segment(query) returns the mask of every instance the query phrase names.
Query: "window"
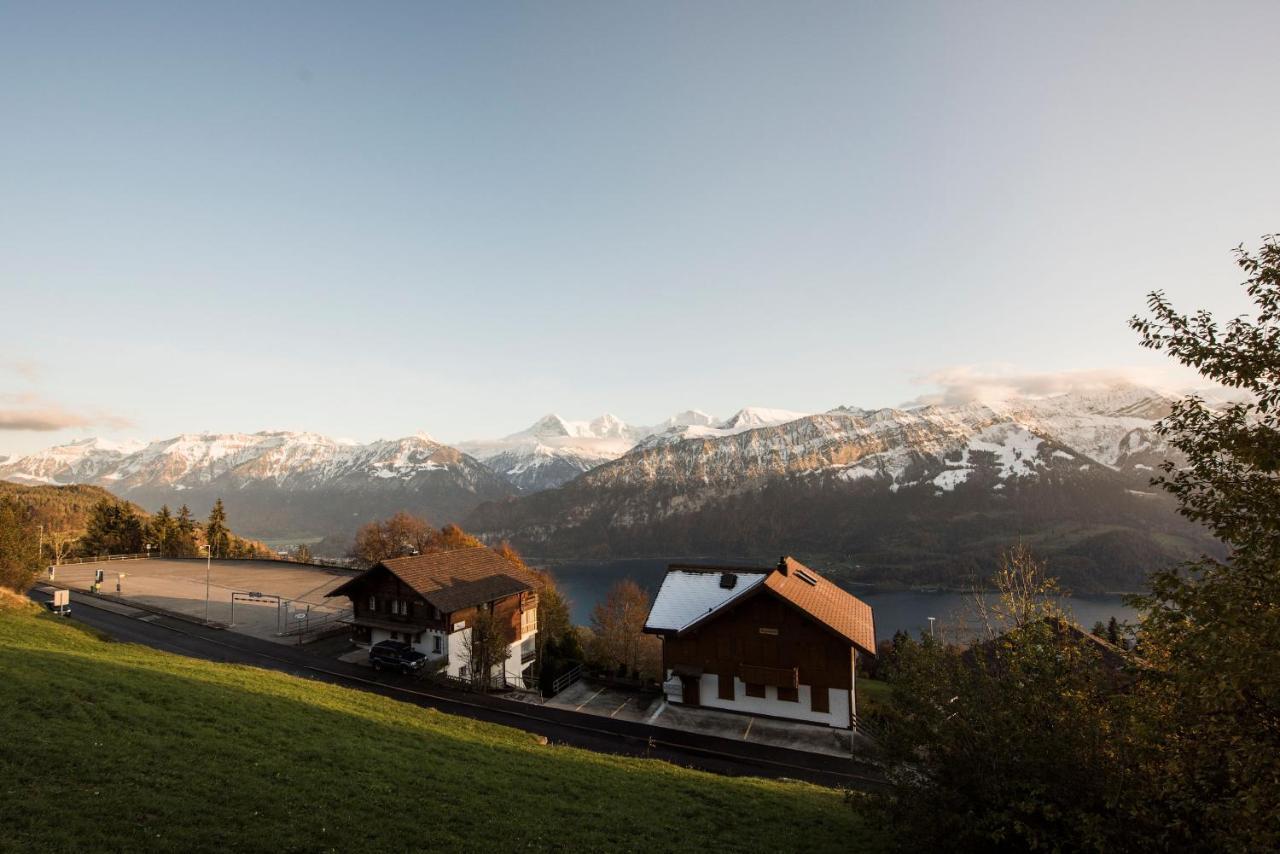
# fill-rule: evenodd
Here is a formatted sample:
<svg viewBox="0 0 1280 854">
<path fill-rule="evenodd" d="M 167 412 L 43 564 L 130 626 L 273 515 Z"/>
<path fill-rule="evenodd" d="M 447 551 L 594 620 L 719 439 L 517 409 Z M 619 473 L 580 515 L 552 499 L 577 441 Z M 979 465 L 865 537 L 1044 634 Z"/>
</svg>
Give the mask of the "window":
<svg viewBox="0 0 1280 854">
<path fill-rule="evenodd" d="M 414 635 L 413 642 L 416 644 L 421 643 L 422 637 L 422 633 L 420 632 Z"/>
<path fill-rule="evenodd" d="M 766 696 L 764 684 L 750 683 L 745 683 L 745 695 L 749 697 L 763 698 Z"/>
<path fill-rule="evenodd" d="M 794 687 L 787 687 L 781 686 L 777 688 L 777 698 L 779 701 L 798 702 L 798 689 Z"/>
<path fill-rule="evenodd" d="M 441 637 L 438 635 L 433 635 L 433 652 L 437 654 L 441 653 Z"/>
<path fill-rule="evenodd" d="M 537 631 L 537 610 L 532 608 L 521 613 L 521 634 L 524 635 Z"/>
<path fill-rule="evenodd" d="M 371 594 L 368 598 L 368 610 L 376 612 L 377 608 L 377 597 Z"/>
<path fill-rule="evenodd" d="M 812 711 L 825 713 L 829 712 L 829 690 L 825 687 L 813 686 L 811 689 L 811 705 Z"/>
<path fill-rule="evenodd" d="M 390 634 L 390 640 L 399 640 L 399 632 L 393 630 Z"/>
<path fill-rule="evenodd" d="M 718 674 L 719 687 L 718 694 L 718 698 L 722 700 L 735 700 L 734 684 L 735 680 L 733 674 L 722 674 Z"/>
</svg>

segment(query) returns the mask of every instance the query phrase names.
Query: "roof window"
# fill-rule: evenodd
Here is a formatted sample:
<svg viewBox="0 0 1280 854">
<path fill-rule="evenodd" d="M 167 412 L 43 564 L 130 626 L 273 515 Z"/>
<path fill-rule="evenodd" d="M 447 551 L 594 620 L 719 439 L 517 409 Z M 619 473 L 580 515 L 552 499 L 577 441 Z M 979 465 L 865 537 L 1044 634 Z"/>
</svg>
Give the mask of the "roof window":
<svg viewBox="0 0 1280 854">
<path fill-rule="evenodd" d="M 719 587 L 723 589 L 732 589 L 736 586 L 737 580 L 737 575 L 728 572 L 720 574 Z"/>
<path fill-rule="evenodd" d="M 806 583 L 812 586 L 816 586 L 817 582 L 815 578 L 803 570 L 796 570 L 796 576 Z"/>
</svg>

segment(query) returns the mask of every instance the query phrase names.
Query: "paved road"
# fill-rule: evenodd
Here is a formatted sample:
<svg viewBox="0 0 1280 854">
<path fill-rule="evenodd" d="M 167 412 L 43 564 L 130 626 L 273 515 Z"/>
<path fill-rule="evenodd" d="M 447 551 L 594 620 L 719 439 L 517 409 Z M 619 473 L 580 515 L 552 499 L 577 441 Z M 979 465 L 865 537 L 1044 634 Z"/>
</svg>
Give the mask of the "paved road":
<svg viewBox="0 0 1280 854">
<path fill-rule="evenodd" d="M 874 768 L 850 760 L 585 714 L 482 695 L 454 692 L 408 677 L 373 673 L 361 666 L 319 657 L 305 647 L 291 647 L 231 632 L 216 630 L 173 617 L 148 614 L 130 616 L 105 601 L 99 608 L 88 595 L 73 596 L 72 618 L 121 640 L 195 658 L 255 666 L 366 691 L 453 714 L 515 727 L 544 736 L 550 741 L 605 753 L 651 757 L 720 774 L 802 779 L 825 785 L 843 785 L 865 788 L 878 786 L 881 780 Z M 36 588 L 30 598 L 47 603 L 51 595 Z"/>
</svg>

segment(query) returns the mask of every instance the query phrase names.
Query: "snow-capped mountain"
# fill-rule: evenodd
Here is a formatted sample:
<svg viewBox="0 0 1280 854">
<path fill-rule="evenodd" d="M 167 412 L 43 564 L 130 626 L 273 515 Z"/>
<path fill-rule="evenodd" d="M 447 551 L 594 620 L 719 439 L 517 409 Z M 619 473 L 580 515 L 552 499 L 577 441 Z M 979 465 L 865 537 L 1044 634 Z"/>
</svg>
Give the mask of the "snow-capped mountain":
<svg viewBox="0 0 1280 854">
<path fill-rule="evenodd" d="M 477 509 L 467 523 L 488 536 L 506 538 L 537 555 L 763 553 L 806 539 L 820 554 L 865 557 L 912 553 L 925 562 L 973 564 L 968 551 L 1050 528 L 1077 531 L 1060 546 L 1088 551 L 1087 561 L 1135 560 L 1134 555 L 1157 554 L 1187 532 L 1162 493 L 1149 487 L 1149 478 L 1167 451 L 1153 430 L 1154 421 L 1168 413 L 1171 400 L 1147 389 L 1127 387 L 1095 393 L 948 406 L 870 410 L 843 406 L 821 414 L 775 413 L 757 419 L 775 422 L 756 427 L 752 412 L 711 426 L 697 425 L 650 436 L 620 458 L 592 469 L 561 488 Z M 1050 506 L 1054 513 L 1033 522 L 1032 517 Z M 1124 540 L 1099 546 L 1094 537 Z"/>
<path fill-rule="evenodd" d="M 805 414 L 773 409 L 747 408 L 722 421 L 697 409 L 681 412 L 655 425 L 644 426 L 630 425 L 608 413 L 588 421 L 570 421 L 553 414 L 545 416 L 526 429 L 500 439 L 460 442 L 458 447 L 475 457 L 506 478 L 521 492 L 530 493 L 557 487 L 596 467 L 620 457 L 639 444 L 651 442 L 672 442 L 696 436 L 722 436 L 799 418 Z"/>
<path fill-rule="evenodd" d="M 301 533 L 351 532 L 361 521 L 405 509 L 418 512 L 437 522 L 456 520 L 482 501 L 511 495 L 510 485 L 477 460 L 424 434 L 363 444 L 299 432 L 185 434 L 149 443 L 112 445 L 98 440 L 83 440 L 0 464 L 0 479 L 31 484 L 87 483 L 100 486 L 153 510 L 163 504 L 189 503 L 198 513 L 216 497 L 224 497 L 233 526 L 251 536 L 275 538 Z"/>
</svg>

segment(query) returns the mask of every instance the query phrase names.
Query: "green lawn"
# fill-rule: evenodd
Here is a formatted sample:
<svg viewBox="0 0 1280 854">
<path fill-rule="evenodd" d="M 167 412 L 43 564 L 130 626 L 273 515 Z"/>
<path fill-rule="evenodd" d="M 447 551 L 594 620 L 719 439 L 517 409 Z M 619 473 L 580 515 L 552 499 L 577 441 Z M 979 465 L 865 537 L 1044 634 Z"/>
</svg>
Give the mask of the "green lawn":
<svg viewBox="0 0 1280 854">
<path fill-rule="evenodd" d="M 856 693 L 855 700 L 859 716 L 884 712 L 890 702 L 893 692 L 893 686 L 886 682 L 878 679 L 871 679 L 859 676 L 856 682 Z"/>
<path fill-rule="evenodd" d="M 561 850 L 566 851 L 879 851 L 879 839 L 835 791 L 798 783 L 720 777 L 653 761 L 606 756 L 572 748 L 541 746 L 528 733 L 442 714 L 366 693 L 248 667 L 214 664 L 105 640 L 65 620 L 0 599 L 0 850 L 138 851 L 142 850 L 399 851 L 418 849 L 453 851 Z"/>
</svg>

